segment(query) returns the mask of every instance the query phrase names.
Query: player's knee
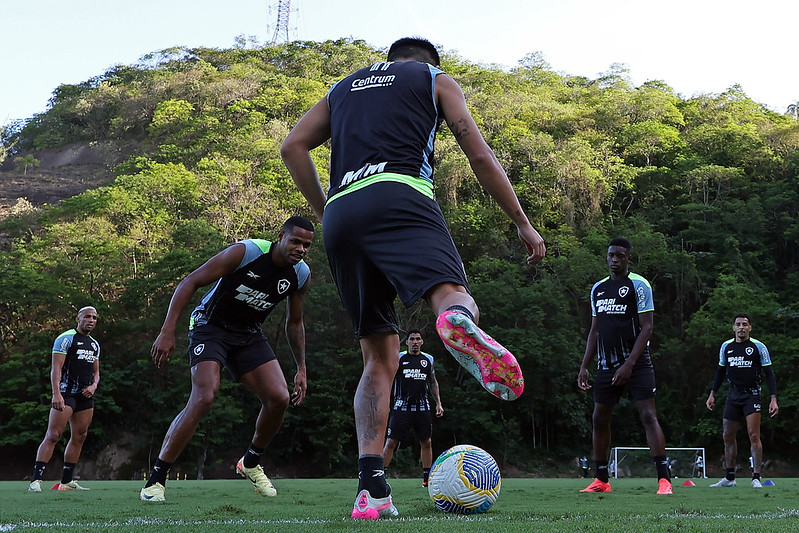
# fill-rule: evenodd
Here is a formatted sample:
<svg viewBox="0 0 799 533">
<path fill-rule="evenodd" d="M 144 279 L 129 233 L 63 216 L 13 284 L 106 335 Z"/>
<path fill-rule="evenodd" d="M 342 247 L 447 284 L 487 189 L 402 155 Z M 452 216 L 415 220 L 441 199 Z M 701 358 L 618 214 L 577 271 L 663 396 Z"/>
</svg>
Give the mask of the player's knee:
<svg viewBox="0 0 799 533">
<path fill-rule="evenodd" d="M 45 435 L 44 442 L 48 444 L 53 445 L 57 444 L 61 438 L 62 434 L 62 431 L 52 430 L 48 430 Z"/>
<path fill-rule="evenodd" d="M 70 440 L 78 444 L 83 444 L 88 436 L 88 428 L 81 430 L 77 431 L 71 434 Z"/>
<path fill-rule="evenodd" d="M 289 393 L 287 389 L 280 389 L 282 390 L 272 391 L 270 394 L 267 401 L 270 406 L 276 409 L 281 409 L 285 411 L 289 405 L 290 397 Z"/>
<path fill-rule="evenodd" d="M 206 389 L 200 390 L 193 390 L 187 406 L 190 410 L 204 414 L 208 413 L 211 409 L 215 400 L 216 390 Z"/>
</svg>

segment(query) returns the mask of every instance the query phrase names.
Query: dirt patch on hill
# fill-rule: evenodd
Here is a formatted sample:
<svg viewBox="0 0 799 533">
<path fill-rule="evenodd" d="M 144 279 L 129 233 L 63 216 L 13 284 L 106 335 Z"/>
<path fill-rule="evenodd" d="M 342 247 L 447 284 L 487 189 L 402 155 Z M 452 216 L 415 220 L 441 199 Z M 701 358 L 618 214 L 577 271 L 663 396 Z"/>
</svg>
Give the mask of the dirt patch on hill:
<svg viewBox="0 0 799 533">
<path fill-rule="evenodd" d="M 38 166 L 24 169 L 12 159 L 4 162 L 0 169 L 0 219 L 11 213 L 42 206 L 46 204 L 56 204 L 63 199 L 71 197 L 90 189 L 109 184 L 114 180 L 113 168 L 125 159 L 135 148 L 135 146 L 106 141 L 68 145 L 60 148 L 29 152 L 38 162 Z"/>
</svg>

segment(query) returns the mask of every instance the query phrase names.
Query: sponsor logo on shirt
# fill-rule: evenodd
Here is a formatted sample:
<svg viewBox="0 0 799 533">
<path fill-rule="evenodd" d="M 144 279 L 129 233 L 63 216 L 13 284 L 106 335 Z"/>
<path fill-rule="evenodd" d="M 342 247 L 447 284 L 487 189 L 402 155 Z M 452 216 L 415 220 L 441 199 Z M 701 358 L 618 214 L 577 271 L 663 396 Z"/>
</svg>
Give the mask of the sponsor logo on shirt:
<svg viewBox="0 0 799 533">
<path fill-rule="evenodd" d="M 617 304 L 615 298 L 610 298 L 606 299 L 601 299 L 596 302 L 596 313 L 617 314 L 625 314 L 627 309 L 627 304 Z"/>
<path fill-rule="evenodd" d="M 407 379 L 418 380 L 426 380 L 426 374 L 420 369 L 415 368 L 411 369 L 403 369 L 403 377 Z"/>
<path fill-rule="evenodd" d="M 737 357 L 732 357 L 728 359 L 729 367 L 746 368 L 750 368 L 753 366 L 753 362 L 741 356 Z"/>
<path fill-rule="evenodd" d="M 274 303 L 267 301 L 269 294 L 248 287 L 242 284 L 235 289 L 238 293 L 235 297 L 236 300 L 242 301 L 252 308 L 259 310 L 265 310 L 270 308 L 275 305 Z"/>
<path fill-rule="evenodd" d="M 384 161 L 376 164 L 367 163 L 361 168 L 357 170 L 347 172 L 342 179 L 341 184 L 342 188 L 353 182 L 369 176 L 383 172 L 388 162 Z"/>
</svg>

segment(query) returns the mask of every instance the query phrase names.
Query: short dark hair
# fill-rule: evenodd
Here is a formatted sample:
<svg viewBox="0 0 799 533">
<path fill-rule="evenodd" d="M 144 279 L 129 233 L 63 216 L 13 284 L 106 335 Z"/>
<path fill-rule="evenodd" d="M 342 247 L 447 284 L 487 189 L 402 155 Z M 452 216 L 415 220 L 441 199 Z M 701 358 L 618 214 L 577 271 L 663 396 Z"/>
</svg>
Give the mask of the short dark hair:
<svg viewBox="0 0 799 533">
<path fill-rule="evenodd" d="M 618 238 L 613 238 L 610 242 L 608 246 L 619 246 L 626 249 L 629 253 L 632 247 L 630 243 L 627 239 L 616 237 Z"/>
<path fill-rule="evenodd" d="M 422 333 L 421 330 L 417 328 L 413 328 L 408 330 L 406 336 L 406 343 L 410 336 L 410 335 L 416 333 L 420 335 L 421 337 Z"/>
<path fill-rule="evenodd" d="M 733 322 L 734 322 L 739 318 L 743 318 L 747 319 L 750 325 L 752 324 L 752 321 L 749 315 L 745 313 L 739 313 L 735 315 Z"/>
<path fill-rule="evenodd" d="M 308 231 L 315 232 L 314 227 L 310 220 L 302 216 L 292 216 L 282 225 L 281 231 L 285 233 L 290 233 L 295 227 L 299 227 Z"/>
<path fill-rule="evenodd" d="M 412 59 L 431 64 L 435 66 L 440 66 L 440 59 L 438 51 L 435 46 L 426 39 L 419 37 L 405 37 L 394 42 L 390 47 L 387 56 L 387 61 L 393 61 L 399 59 Z"/>
</svg>

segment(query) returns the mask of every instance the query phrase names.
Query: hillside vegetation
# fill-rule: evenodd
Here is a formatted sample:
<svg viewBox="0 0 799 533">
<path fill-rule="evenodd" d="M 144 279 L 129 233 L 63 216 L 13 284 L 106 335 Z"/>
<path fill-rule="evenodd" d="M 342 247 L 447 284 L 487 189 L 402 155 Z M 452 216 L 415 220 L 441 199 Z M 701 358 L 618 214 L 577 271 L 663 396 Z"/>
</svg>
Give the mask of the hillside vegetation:
<svg viewBox="0 0 799 533">
<path fill-rule="evenodd" d="M 529 269 L 513 226 L 479 187 L 448 129 L 439 134 L 436 155 L 436 190 L 465 263 L 482 316 L 481 326 L 515 352 L 526 374 L 526 393 L 517 401 L 506 404 L 485 394 L 449 357 L 435 338 L 432 315 L 424 305 L 401 311 L 402 328 L 421 327 L 425 332 L 425 349 L 435 356 L 446 416 L 434 424 L 434 450 L 466 442 L 486 447 L 504 465 L 530 471 L 543 460 L 590 453 L 591 396 L 576 389 L 576 378 L 590 321 L 588 293 L 593 283 L 608 274 L 604 256 L 609 238 L 622 235 L 634 243 L 634 271 L 651 280 L 656 308 L 652 347 L 659 384 L 658 404 L 668 446 L 706 446 L 712 459 L 721 455 L 721 413 L 704 408 L 721 342 L 731 337 L 732 315 L 742 310 L 753 316 L 754 336 L 770 347 L 780 392 L 780 416 L 763 421 L 765 457 L 796 461 L 798 448 L 799 350 L 796 319 L 799 314 L 799 121 L 770 111 L 733 86 L 723 93 L 683 98 L 661 80 L 634 87 L 620 65 L 595 80 L 553 72 L 539 54 L 531 54 L 509 72 L 449 55 L 442 67 L 461 84 L 476 120 L 506 170 L 528 214 L 547 242 L 549 253 L 542 265 Z M 383 56 L 360 40 L 229 49 L 169 49 L 147 57 L 138 65 L 116 67 L 79 85 L 62 85 L 54 92 L 49 110 L 2 132 L 7 162 L 70 146 L 112 145 L 125 148 L 124 157 L 113 169 L 113 181 L 51 205 L 17 210 L 0 220 L 0 232 L 6 236 L 0 252 L 0 446 L 31 461 L 44 432 L 50 398 L 49 373 L 51 343 L 58 333 L 73 326 L 76 308 L 95 304 L 101 317 L 96 335 L 103 348 L 98 406 L 84 456 L 97 456 L 112 443 L 127 448 L 126 461 L 104 475 L 128 478 L 153 459 L 171 419 L 184 406 L 189 386 L 187 364 L 178 354 L 167 369 L 155 370 L 148 355 L 177 282 L 209 257 L 240 238 L 273 238 L 280 224 L 293 213 L 313 217 L 280 160 L 278 147 L 292 126 L 342 76 Z M 319 231 L 309 259 L 314 278 L 306 306 L 309 388 L 306 404 L 289 410 L 283 427 L 270 449 L 270 469 L 319 475 L 351 472 L 357 454 L 351 400 L 361 370 L 361 356 L 329 274 Z M 182 458 L 180 471 L 203 472 L 224 463 L 249 443 L 258 400 L 226 378 L 216 404 Z M 615 414 L 614 444 L 645 444 L 633 405 L 622 403 Z M 291 382 L 295 369 L 282 331 L 282 307 L 264 325 Z M 313 154 L 321 173 L 327 168 L 330 148 L 322 145 Z M 412 262 L 418 242 L 400 243 Z M 415 463 L 410 454 L 400 458 L 399 469 Z"/>
</svg>

